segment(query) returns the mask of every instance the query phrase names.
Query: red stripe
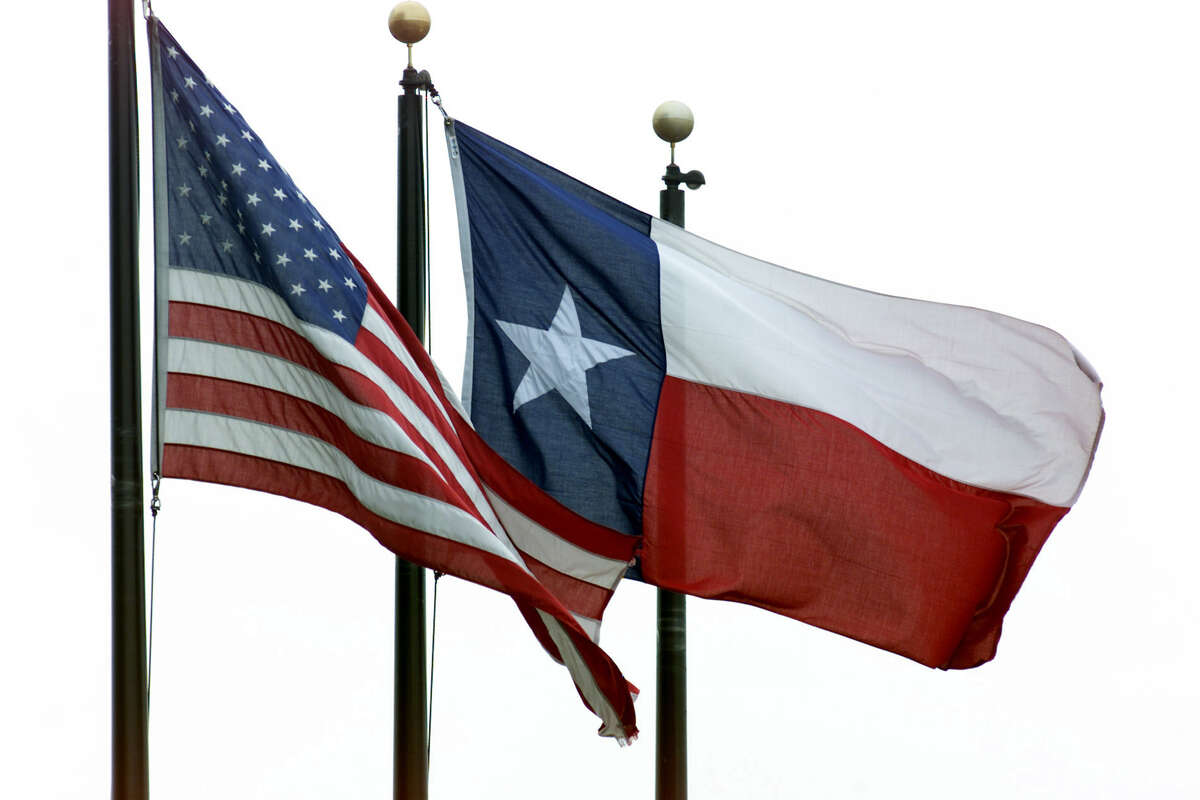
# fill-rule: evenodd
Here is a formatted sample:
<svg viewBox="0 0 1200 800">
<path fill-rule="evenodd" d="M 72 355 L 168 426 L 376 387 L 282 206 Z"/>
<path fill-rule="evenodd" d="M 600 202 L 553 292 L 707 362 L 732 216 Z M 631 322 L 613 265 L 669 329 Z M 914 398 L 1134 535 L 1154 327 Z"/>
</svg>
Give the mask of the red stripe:
<svg viewBox="0 0 1200 800">
<path fill-rule="evenodd" d="M 454 408 L 450 412 L 468 456 L 479 471 L 486 485 L 528 517 L 565 540 L 604 557 L 627 562 L 631 561 L 638 542 L 638 537 L 629 536 L 591 522 L 562 505 L 510 465 L 491 449 Z"/>
<path fill-rule="evenodd" d="M 423 344 L 397 309 L 388 301 L 372 277 L 343 244 L 343 249 L 357 269 L 367 290 L 367 303 L 393 332 L 410 355 L 432 391 L 432 397 L 420 385 L 388 345 L 368 330 L 360 329 L 355 347 L 387 374 L 400 373 L 406 378 L 405 389 L 412 397 L 421 396 L 420 407 L 437 427 L 476 480 L 481 480 L 476 468 L 460 440 L 461 429 L 470 425 L 458 424 L 462 419 L 454 414 L 452 405 L 447 397 L 436 370 Z M 450 422 L 443 416 L 442 411 L 450 415 Z"/>
<path fill-rule="evenodd" d="M 436 427 L 446 440 L 453 443 L 457 437 L 444 411 L 446 403 L 441 396 L 441 388 L 438 381 L 431 382 L 430 386 L 437 395 L 436 399 L 414 378 L 404 364 L 387 345 L 364 327 L 360 331 L 356 341 L 356 348 L 386 374 L 392 377 Z M 423 350 L 418 353 L 409 352 L 418 368 L 429 356 Z"/>
<path fill-rule="evenodd" d="M 931 666 L 965 669 L 993 658 L 1004 614 L 1049 532 L 1068 509 L 959 484 L 908 460 L 836 417 L 783 403 L 668 377 L 663 384 L 645 488 L 643 573 L 655 585 L 703 596 L 747 602 L 892 651 Z"/>
<path fill-rule="evenodd" d="M 591 673 L 596 676 L 601 687 L 613 683 L 621 684 L 625 691 L 619 694 L 619 702 L 612 705 L 625 727 L 624 737 L 631 742 L 639 734 L 635 724 L 634 700 L 640 692 L 635 685 L 627 681 L 611 660 L 580 631 L 573 627 L 567 627 L 566 632 Z M 543 622 L 534 610 L 526 604 L 518 603 L 518 607 L 536 636 L 548 653 L 561 663 L 562 659 Z M 588 700 L 576 686 L 583 704 L 595 712 Z M 605 695 L 613 704 L 614 696 L 605 691 Z"/>
<path fill-rule="evenodd" d="M 388 346 L 369 331 L 361 329 L 355 347 L 386 374 L 404 378 L 397 382 L 439 432 L 475 481 L 481 482 L 474 465 L 468 456 L 457 432 L 447 417 L 449 404 L 444 398 L 440 382 L 435 379 L 430 385 L 437 396 L 437 401 L 415 380 L 404 365 Z M 423 350 L 418 354 L 412 354 L 419 369 L 423 362 L 430 360 Z"/>
<path fill-rule="evenodd" d="M 507 560 L 469 546 L 392 522 L 366 509 L 341 482 L 323 474 L 277 462 L 208 448 L 168 444 L 164 449 L 163 476 L 205 481 L 263 491 L 307 502 L 341 514 L 367 529 L 380 543 L 399 556 L 414 563 L 461 577 L 511 595 L 527 618 L 538 619 L 528 608 L 534 607 L 547 611 L 562 623 L 604 695 L 617 710 L 629 737 L 636 734 L 634 712 L 626 681 L 610 658 L 589 639 L 569 613 L 535 578 Z M 534 629 L 540 640 L 546 638 L 540 619 Z M 557 658 L 557 649 L 548 649 Z"/>
<path fill-rule="evenodd" d="M 295 499 L 325 508 L 345 516 L 365 528 L 390 550 L 405 559 L 429 568 L 443 571 L 504 592 L 569 620 L 569 615 L 530 575 L 508 560 L 462 543 L 396 523 L 378 515 L 363 506 L 344 483 L 327 475 L 275 461 L 210 448 L 168 444 L 164 449 L 163 476 L 198 480 L 262 491 Z"/>
<path fill-rule="evenodd" d="M 458 490 L 449 486 L 438 472 L 420 459 L 366 441 L 353 432 L 343 420 L 325 409 L 294 396 L 255 386 L 203 376 L 169 373 L 167 390 L 170 408 L 185 409 L 243 418 L 299 432 L 328 442 L 342 452 L 363 472 L 386 483 L 426 495 L 461 508 L 482 521 L 472 503 Z"/>
<path fill-rule="evenodd" d="M 523 550 L 521 555 L 529 569 L 540 582 L 572 612 L 597 620 L 601 619 L 604 611 L 612 595 L 611 591 L 563 573 L 535 559 Z"/>
<path fill-rule="evenodd" d="M 386 295 L 363 266 L 344 244 L 340 245 L 357 269 L 364 284 L 367 288 L 367 302 L 388 324 L 396 334 L 405 348 L 411 353 L 425 354 L 425 347 L 393 304 L 386 300 Z M 427 355 L 423 358 L 415 358 L 416 363 L 440 399 L 445 402 L 440 383 L 431 360 Z"/>
<path fill-rule="evenodd" d="M 336 379 L 332 364 L 318 352 L 308 340 L 285 325 L 248 313 L 202 304 L 178 301 L 170 301 L 168 331 L 171 337 L 217 342 L 258 351 L 289 360 L 332 380 Z"/>
<path fill-rule="evenodd" d="M 466 502 L 467 495 L 434 447 L 419 433 L 408 418 L 399 411 L 383 389 L 357 371 L 333 363 L 324 358 L 307 339 L 284 325 L 253 315 L 205 305 L 170 302 L 169 332 L 170 336 L 216 342 L 257 351 L 289 360 L 322 376 L 335 385 L 350 401 L 382 411 L 393 419 L 439 470 L 445 479 Z M 410 398 L 424 394 L 403 368 L 389 375 L 400 384 L 408 382 Z M 167 404 L 171 408 L 175 402 L 168 391 Z M 451 433 L 451 444 L 456 437 Z"/>
</svg>

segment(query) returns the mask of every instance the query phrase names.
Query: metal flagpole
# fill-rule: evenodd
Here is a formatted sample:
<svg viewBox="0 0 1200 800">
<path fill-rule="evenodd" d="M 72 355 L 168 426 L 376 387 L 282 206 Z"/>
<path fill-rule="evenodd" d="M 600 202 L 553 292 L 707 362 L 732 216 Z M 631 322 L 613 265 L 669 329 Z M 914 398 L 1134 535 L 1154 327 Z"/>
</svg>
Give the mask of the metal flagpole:
<svg viewBox="0 0 1200 800">
<path fill-rule="evenodd" d="M 134 47 L 134 0 L 109 0 L 109 42 L 110 262 L 110 353 L 112 592 L 112 795 L 115 800 L 145 800 L 148 796 L 148 732 L 144 549 L 142 444 L 141 440 L 138 233 L 138 136 Z"/>
<path fill-rule="evenodd" d="M 656 799 L 661 800 L 684 800 L 687 796 L 687 749 L 686 618 L 685 595 L 660 589 L 657 593 L 657 694 L 656 717 Z M 671 159 L 663 178 L 667 188 L 660 191 L 660 218 L 683 228 L 685 220 L 684 193 L 679 184 L 696 189 L 705 183 L 699 171 L 683 173 L 675 163 L 675 144 L 689 136 L 694 120 L 691 110 L 683 103 L 668 101 L 658 107 L 653 114 L 653 128 L 660 138 L 670 143 Z"/>
<path fill-rule="evenodd" d="M 400 83 L 404 90 L 398 99 L 398 260 L 397 307 L 422 343 L 426 343 L 427 315 L 426 214 L 424 192 L 424 164 L 421 90 L 429 85 L 428 72 L 419 72 L 412 66 L 412 45 L 425 37 L 430 27 L 430 15 L 420 3 L 402 1 L 390 11 L 388 25 L 393 36 L 407 45 L 408 63 Z M 394 761 L 393 795 L 396 800 L 426 800 L 428 792 L 425 571 L 421 566 L 396 558 Z"/>
</svg>

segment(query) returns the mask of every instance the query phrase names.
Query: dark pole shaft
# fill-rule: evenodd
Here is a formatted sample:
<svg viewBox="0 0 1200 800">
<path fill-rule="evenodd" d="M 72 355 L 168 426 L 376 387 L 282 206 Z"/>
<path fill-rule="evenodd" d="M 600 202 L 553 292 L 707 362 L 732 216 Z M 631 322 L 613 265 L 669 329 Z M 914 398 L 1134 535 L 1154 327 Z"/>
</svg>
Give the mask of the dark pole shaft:
<svg viewBox="0 0 1200 800">
<path fill-rule="evenodd" d="M 427 736 L 425 569 L 397 557 L 396 564 L 396 595 L 394 757 L 394 799 L 424 800 L 428 793 L 428 761 Z M 422 104 L 418 89 L 423 85 L 416 70 L 409 66 L 401 83 L 405 91 L 399 98 L 398 198 L 398 266 L 397 307 L 421 341 L 425 342 L 426 322 L 426 259 L 423 149 L 422 144 Z"/>
<path fill-rule="evenodd" d="M 657 629 L 656 784 L 656 800 L 684 800 L 687 796 L 687 745 L 686 620 L 685 595 L 660 589 L 657 593 Z M 676 185 L 660 191 L 660 215 L 662 219 L 684 227 L 684 192 Z"/>
<path fill-rule="evenodd" d="M 133 0 L 109 0 L 110 281 L 110 355 L 112 546 L 112 795 L 115 800 L 145 800 L 148 796 L 148 729 L 143 530 L 143 482 L 141 438 L 138 237 L 138 187 L 136 79 L 134 55 Z"/>
</svg>

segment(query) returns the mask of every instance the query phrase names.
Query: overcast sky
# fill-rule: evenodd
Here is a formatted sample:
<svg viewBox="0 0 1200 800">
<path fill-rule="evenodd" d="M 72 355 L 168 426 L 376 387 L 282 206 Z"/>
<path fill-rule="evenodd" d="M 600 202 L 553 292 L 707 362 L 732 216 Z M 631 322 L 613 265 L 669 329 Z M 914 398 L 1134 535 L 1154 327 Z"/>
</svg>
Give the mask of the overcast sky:
<svg viewBox="0 0 1200 800">
<path fill-rule="evenodd" d="M 656 2 L 429 2 L 434 28 L 416 50 L 416 66 L 429 69 L 452 115 L 652 214 L 668 149 L 651 133 L 650 114 L 661 100 L 681 99 L 695 110 L 696 132 L 677 149 L 682 168 L 703 170 L 709 184 L 686 197 L 689 229 L 757 257 L 881 292 L 984 307 L 1056 328 L 1085 354 L 1103 377 L 1107 424 L 1088 485 L 1043 552 L 1009 613 L 995 662 L 950 674 L 748 606 L 688 601 L 691 797 L 1196 798 L 1196 720 L 1200 715 L 1200 600 L 1195 586 L 1200 530 L 1189 502 L 1195 484 L 1196 278 L 1200 262 L 1200 14 L 1191 2 Z M 109 795 L 110 670 L 106 13 L 100 3 L 75 1 L 9 7 L 3 60 L 6 381 L 0 610 L 0 797 L 103 798 Z M 334 514 L 274 496 L 168 480 L 157 538 L 150 753 L 155 798 L 388 798 L 391 790 L 393 558 L 364 531 Z M 395 284 L 395 98 L 405 52 L 386 32 L 387 2 L 157 1 L 156 12 L 379 281 Z M 641 740 L 625 750 L 598 736 L 566 673 L 544 654 L 507 597 L 448 577 L 438 587 L 431 797 L 652 797 L 654 747 L 654 590 L 626 581 L 605 618 L 603 644 L 641 693 Z M 452 380 L 461 375 L 465 313 L 449 172 L 438 125 L 430 143 L 433 357 Z M 150 155 L 143 147 L 143 312 L 151 311 Z M 150 141 L 145 28 L 138 27 L 144 146 Z"/>
</svg>

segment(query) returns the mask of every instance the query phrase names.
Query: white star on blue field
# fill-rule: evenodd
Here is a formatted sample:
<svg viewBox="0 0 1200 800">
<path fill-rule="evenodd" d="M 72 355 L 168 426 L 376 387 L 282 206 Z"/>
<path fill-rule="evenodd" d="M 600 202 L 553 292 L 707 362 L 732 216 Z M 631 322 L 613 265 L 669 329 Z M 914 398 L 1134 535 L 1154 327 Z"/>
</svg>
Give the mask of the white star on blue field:
<svg viewBox="0 0 1200 800">
<path fill-rule="evenodd" d="M 557 312 L 548 330 L 497 320 L 498 326 L 529 361 L 529 366 L 514 394 L 513 412 L 525 404 L 555 389 L 591 428 L 591 418 L 586 379 L 586 370 L 608 361 L 634 355 L 632 351 L 583 336 L 570 287 L 565 287 Z"/>
</svg>

